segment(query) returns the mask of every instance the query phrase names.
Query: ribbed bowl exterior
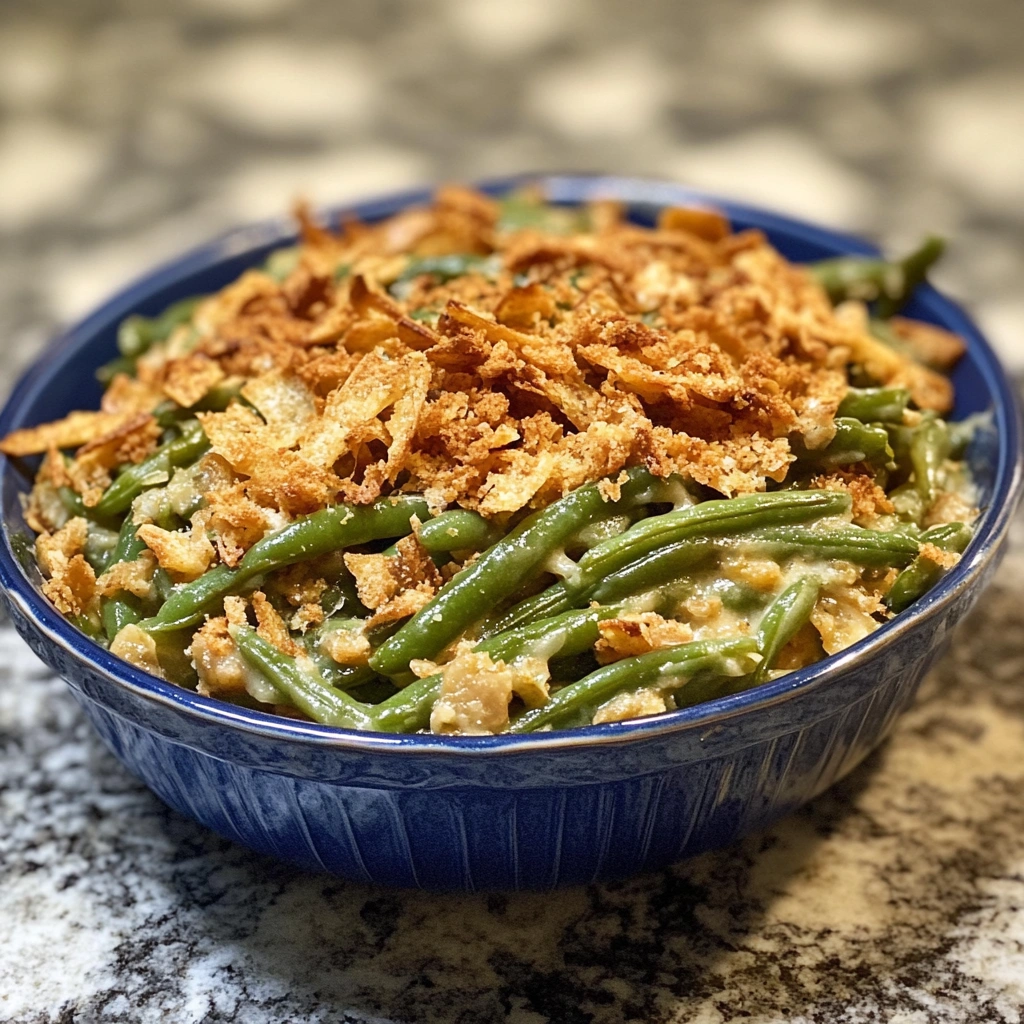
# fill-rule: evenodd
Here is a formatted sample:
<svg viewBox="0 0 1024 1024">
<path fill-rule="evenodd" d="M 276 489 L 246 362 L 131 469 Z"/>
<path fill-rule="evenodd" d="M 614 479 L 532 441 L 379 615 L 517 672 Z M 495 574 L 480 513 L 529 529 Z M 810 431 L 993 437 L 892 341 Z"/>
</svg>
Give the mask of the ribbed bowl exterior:
<svg viewBox="0 0 1024 1024">
<path fill-rule="evenodd" d="M 0 546 L 0 595 L 17 629 L 42 660 L 64 677 L 111 751 L 166 803 L 229 838 L 273 856 L 364 882 L 436 889 L 541 889 L 624 876 L 725 844 L 792 811 L 849 772 L 884 738 L 998 562 L 1020 490 L 1020 420 L 1011 389 L 984 339 L 958 307 L 926 287 L 909 311 L 966 336 L 969 352 L 955 372 L 958 417 L 990 409 L 992 428 L 980 432 L 969 456 L 987 511 L 960 565 L 906 613 L 843 653 L 750 691 L 650 719 L 526 737 L 443 738 L 350 733 L 221 704 L 136 671 L 73 629 L 41 595 L 31 569 L 20 566 L 10 537 L 25 530 L 19 501 L 31 476 L 6 459 L 0 465 L 3 534 Z M 274 223 L 241 230 L 145 277 L 64 335 L 25 375 L 0 416 L 0 434 L 98 403 L 98 390 L 89 383 L 93 368 L 112 356 L 117 322 L 129 312 L 155 313 L 177 298 L 219 288 L 289 239 L 289 226 Z M 595 194 L 620 198 L 638 219 L 649 221 L 660 204 L 704 202 L 707 198 L 665 182 L 551 176 L 541 180 L 555 200 L 578 201 Z M 791 259 L 808 260 L 845 252 L 871 252 L 864 242 L 736 204 L 713 200 L 739 225 L 759 227 Z M 355 208 L 366 219 L 387 215 L 424 195 L 393 196 Z"/>
<path fill-rule="evenodd" d="M 826 685 L 805 689 L 772 706 L 705 728 L 662 732 L 627 742 L 530 753 L 522 758 L 499 752 L 467 761 L 401 751 L 367 754 L 344 748 L 292 749 L 271 738 L 213 728 L 122 689 L 115 680 L 83 663 L 77 653 L 50 642 L 14 602 L 7 602 L 15 625 L 37 654 L 65 679 L 111 751 L 169 805 L 233 841 L 304 866 L 375 884 L 433 889 L 542 889 L 625 876 L 723 845 L 794 810 L 849 772 L 884 738 L 980 588 L 971 588 L 947 605 L 941 616 L 904 635 L 893 650 L 828 678 Z"/>
</svg>

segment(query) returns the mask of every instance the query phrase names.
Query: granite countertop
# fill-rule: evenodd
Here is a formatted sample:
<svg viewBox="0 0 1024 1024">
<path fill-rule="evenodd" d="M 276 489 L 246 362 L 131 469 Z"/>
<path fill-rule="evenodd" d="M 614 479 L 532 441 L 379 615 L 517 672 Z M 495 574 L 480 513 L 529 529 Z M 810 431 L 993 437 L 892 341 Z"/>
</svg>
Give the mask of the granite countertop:
<svg viewBox="0 0 1024 1024">
<path fill-rule="evenodd" d="M 671 0 L 370 2 L 214 0 L 184 4 L 9 0 L 0 13 L 0 329 L 4 341 L 3 392 L 56 329 L 144 268 L 240 220 L 280 212 L 297 190 L 332 201 L 429 180 L 552 167 L 666 175 L 815 217 L 899 245 L 933 228 L 956 239 L 939 281 L 969 302 L 1015 372 L 1024 372 L 1024 130 L 1024 78 L 1019 59 L 1024 7 L 1014 0 L 938 6 L 923 0 L 850 3 L 779 0 L 680 5 Z M 799 813 L 733 847 L 627 882 L 545 894 L 443 896 L 371 889 L 301 872 L 228 843 L 164 807 L 108 755 L 67 693 L 3 622 L 0 637 L 0 1023 L 376 1022 L 626 1024 L 1021 1022 L 1024 1017 L 1024 628 L 1024 536 L 1016 535 L 999 576 L 889 741 L 842 783 Z"/>
</svg>

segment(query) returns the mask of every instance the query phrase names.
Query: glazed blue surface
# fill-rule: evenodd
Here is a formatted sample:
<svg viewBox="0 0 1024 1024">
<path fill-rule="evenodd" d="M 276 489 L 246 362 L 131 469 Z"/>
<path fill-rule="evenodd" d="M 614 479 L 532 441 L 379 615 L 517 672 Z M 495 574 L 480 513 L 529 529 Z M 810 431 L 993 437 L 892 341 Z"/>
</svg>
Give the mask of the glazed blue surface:
<svg viewBox="0 0 1024 1024">
<path fill-rule="evenodd" d="M 0 584 L 12 621 L 39 656 L 65 678 L 110 749 L 167 803 L 237 842 L 293 861 L 363 881 L 430 888 L 544 888 L 630 874 L 726 843 L 798 807 L 852 769 L 884 736 L 995 567 L 1020 490 L 1020 422 L 1011 391 L 990 348 L 962 310 L 930 288 L 921 288 L 909 314 L 953 329 L 968 340 L 968 355 L 956 368 L 957 417 L 991 409 L 993 427 L 980 433 L 969 454 L 987 510 L 962 562 L 909 611 L 841 654 L 746 693 L 650 719 L 542 735 L 452 738 L 352 733 L 221 704 L 136 671 L 74 630 L 46 601 L 13 555 L 9 534 L 26 531 L 18 501 L 30 480 L 6 459 L 0 469 L 4 530 L 0 553 Z M 93 371 L 116 353 L 116 324 L 131 311 L 153 315 L 178 298 L 219 289 L 293 237 L 291 226 L 280 221 L 236 232 L 146 276 L 57 340 L 19 383 L 0 417 L 0 434 L 99 403 Z M 619 198 L 639 222 L 650 222 L 661 205 L 708 202 L 725 210 L 737 227 L 760 227 L 787 257 L 801 262 L 845 252 L 872 253 L 872 247 L 859 240 L 665 183 L 594 177 L 539 178 L 555 201 L 577 202 L 592 195 Z M 379 218 L 427 196 L 413 192 L 348 209 L 367 219 Z M 511 182 L 486 186 L 497 193 Z"/>
</svg>

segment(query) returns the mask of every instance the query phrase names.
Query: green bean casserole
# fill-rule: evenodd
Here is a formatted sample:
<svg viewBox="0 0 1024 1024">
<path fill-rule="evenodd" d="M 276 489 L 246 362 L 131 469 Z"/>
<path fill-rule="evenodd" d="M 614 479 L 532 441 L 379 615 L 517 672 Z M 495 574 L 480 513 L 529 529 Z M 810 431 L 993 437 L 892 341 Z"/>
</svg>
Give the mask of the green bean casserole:
<svg viewBox="0 0 1024 1024">
<path fill-rule="evenodd" d="M 224 701 L 344 728 L 449 734 L 525 733 L 654 715 L 756 686 L 846 648 L 909 606 L 957 562 L 971 536 L 977 500 L 964 460 L 972 424 L 946 422 L 954 399 L 947 373 L 964 350 L 959 337 L 898 313 L 942 250 L 934 238 L 900 262 L 849 257 L 803 267 L 788 263 L 757 230 L 736 231 L 714 210 L 665 208 L 652 228 L 631 223 L 614 202 L 560 208 L 525 190 L 500 200 L 448 186 L 432 202 L 371 225 L 350 219 L 331 232 L 299 209 L 300 239 L 217 293 L 176 303 L 156 318 L 130 317 L 119 327 L 119 357 L 98 371 L 105 388 L 100 408 L 11 434 L 0 445 L 9 458 L 34 459 L 35 486 L 23 504 L 46 597 L 77 627 L 137 668 Z"/>
</svg>

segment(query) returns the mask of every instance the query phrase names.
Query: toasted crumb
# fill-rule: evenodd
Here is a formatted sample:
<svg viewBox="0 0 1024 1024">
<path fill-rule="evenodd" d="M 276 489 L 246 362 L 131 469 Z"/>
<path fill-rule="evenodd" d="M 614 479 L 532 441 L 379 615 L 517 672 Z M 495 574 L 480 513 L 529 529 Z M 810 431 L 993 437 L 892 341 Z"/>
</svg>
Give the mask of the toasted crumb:
<svg viewBox="0 0 1024 1024">
<path fill-rule="evenodd" d="M 201 353 L 192 353 L 167 363 L 161 386 L 165 394 L 183 408 L 189 408 L 201 400 L 211 389 L 225 378 L 225 372 L 218 362 Z"/>
<path fill-rule="evenodd" d="M 368 622 L 367 629 L 373 629 L 390 622 L 398 621 L 414 614 L 430 600 L 443 581 L 432 560 L 415 535 L 411 534 L 397 542 L 395 555 L 373 554 L 344 554 L 346 566 L 355 578 L 361 603 L 377 612 Z"/>
<path fill-rule="evenodd" d="M 40 568 L 47 578 L 43 584 L 43 592 L 64 615 L 84 615 L 93 609 L 97 594 L 95 572 L 82 554 L 89 526 L 84 518 L 77 517 L 70 520 L 54 534 L 43 533 L 36 540 L 36 553 Z"/>
<path fill-rule="evenodd" d="M 262 591 L 255 591 L 251 597 L 252 607 L 257 619 L 257 633 L 263 638 L 283 652 L 294 657 L 302 652 L 302 648 L 292 639 L 287 625 Z"/>
<path fill-rule="evenodd" d="M 507 727 L 509 719 L 508 710 L 513 691 L 513 672 L 502 662 L 495 662 L 485 653 L 467 652 L 456 657 L 443 668 L 440 694 L 431 714 L 430 728 L 433 733 L 472 735 L 484 735 L 498 733 Z"/>
<path fill-rule="evenodd" d="M 98 503 L 104 491 L 111 483 L 114 469 L 124 464 L 140 462 L 154 450 L 161 432 L 154 418 L 147 413 L 140 412 L 80 447 L 71 463 L 65 469 L 68 484 L 79 493 L 87 507 Z"/>
<path fill-rule="evenodd" d="M 928 510 L 924 518 L 924 525 L 928 527 L 957 522 L 971 525 L 978 517 L 979 509 L 970 501 L 953 490 L 939 495 Z"/>
<path fill-rule="evenodd" d="M 852 504 L 851 509 L 853 523 L 870 527 L 880 516 L 890 514 L 894 511 L 894 507 L 885 492 L 870 474 L 855 471 L 837 470 L 827 475 L 820 475 L 812 479 L 810 484 L 811 488 L 844 491 L 850 495 Z"/>
<path fill-rule="evenodd" d="M 75 411 L 58 421 L 13 432 L 0 441 L 0 452 L 12 456 L 22 456 L 45 453 L 52 448 L 59 449 L 76 448 L 119 428 L 135 416 L 131 413 L 111 413 L 99 411 Z"/>
<path fill-rule="evenodd" d="M 819 634 L 826 654 L 835 654 L 876 630 L 881 623 L 874 616 L 882 610 L 879 595 L 866 593 L 853 585 L 835 584 L 828 587 L 819 599 L 811 615 L 811 621 Z"/>
<path fill-rule="evenodd" d="M 931 543 L 926 543 L 921 545 L 919 549 L 921 557 L 926 559 L 947 570 L 957 565 L 961 557 L 958 553 L 944 550 Z"/>
<path fill-rule="evenodd" d="M 662 713 L 668 709 L 663 695 L 651 688 L 642 688 L 635 691 L 619 694 L 600 706 L 593 716 L 592 724 L 620 721 Z"/>
<path fill-rule="evenodd" d="M 143 551 L 134 560 L 117 562 L 99 577 L 96 584 L 96 590 L 100 597 L 108 597 L 125 591 L 141 599 L 149 598 L 153 591 L 152 580 L 157 563 L 152 551 Z"/>
<path fill-rule="evenodd" d="M 661 230 L 686 232 L 711 243 L 720 242 L 730 234 L 731 230 L 729 222 L 725 216 L 717 211 L 708 209 L 671 207 L 660 212 L 658 219 L 658 226 Z"/>
<path fill-rule="evenodd" d="M 940 373 L 908 357 L 870 334 L 867 313 L 863 303 L 847 302 L 836 308 L 837 319 L 851 329 L 847 341 L 852 359 L 863 366 L 869 375 L 883 385 L 907 388 L 918 408 L 931 409 L 944 414 L 953 408 L 953 387 L 951 381 Z"/>
<path fill-rule="evenodd" d="M 962 356 L 966 349 L 965 341 L 958 335 L 932 324 L 895 315 L 890 321 L 890 325 L 896 336 L 909 345 L 919 360 L 934 369 L 943 370 L 950 370 Z"/>
<path fill-rule="evenodd" d="M 176 582 L 188 582 L 204 574 L 214 560 L 215 550 L 206 533 L 205 524 L 209 515 L 198 513 L 193 519 L 193 525 L 188 533 L 167 530 L 152 524 L 141 525 L 136 532 L 154 554 L 159 565 L 168 572 Z"/>
<path fill-rule="evenodd" d="M 767 593 L 777 590 L 782 582 L 783 576 L 782 569 L 776 561 L 766 558 L 760 558 L 744 554 L 728 554 L 720 560 L 720 568 L 722 575 L 731 580 L 746 583 L 757 590 Z"/>
<path fill-rule="evenodd" d="M 647 653 L 653 650 L 689 642 L 694 636 L 692 627 L 688 624 L 665 618 L 653 612 L 624 615 L 618 618 L 601 621 L 598 626 L 600 636 L 595 648 L 599 662 L 604 664 L 624 658 Z"/>
<path fill-rule="evenodd" d="M 320 641 L 320 649 L 335 661 L 344 665 L 356 665 L 365 664 L 371 652 L 371 646 L 365 634 L 360 629 L 335 629 L 326 633 Z"/>
<path fill-rule="evenodd" d="M 111 644 L 110 651 L 136 667 L 160 678 L 165 678 L 157 657 L 155 640 L 135 624 L 128 624 L 118 632 Z"/>
<path fill-rule="evenodd" d="M 222 693 L 235 694 L 245 692 L 249 674 L 247 667 L 228 632 L 229 619 L 223 616 L 208 619 L 193 637 L 189 651 L 199 678 L 198 692 L 206 696 L 215 696 Z"/>
</svg>

